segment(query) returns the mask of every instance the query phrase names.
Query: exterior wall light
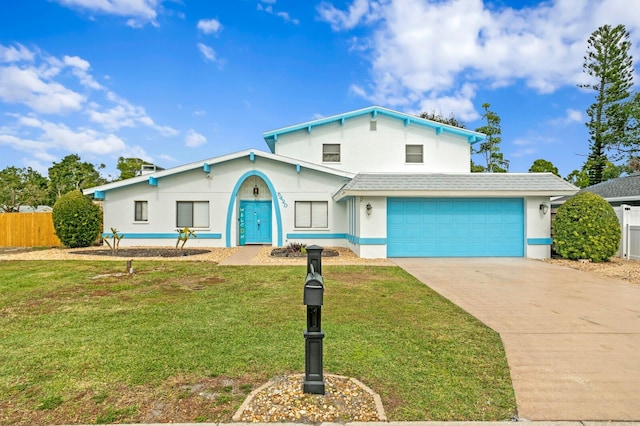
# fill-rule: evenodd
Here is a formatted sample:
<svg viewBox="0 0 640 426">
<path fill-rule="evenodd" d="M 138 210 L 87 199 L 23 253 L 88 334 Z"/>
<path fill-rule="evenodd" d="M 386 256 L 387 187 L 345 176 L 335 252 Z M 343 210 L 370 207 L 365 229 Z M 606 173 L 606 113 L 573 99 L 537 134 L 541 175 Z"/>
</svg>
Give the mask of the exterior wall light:
<svg viewBox="0 0 640 426">
<path fill-rule="evenodd" d="M 367 203 L 366 207 L 367 215 L 371 215 L 372 209 L 372 205 L 369 203 Z"/>
<path fill-rule="evenodd" d="M 254 185 L 253 190 L 253 194 L 256 198 L 259 194 L 259 189 L 257 185 Z"/>
<path fill-rule="evenodd" d="M 539 207 L 539 210 L 544 214 L 542 215 L 546 215 L 549 209 L 549 205 L 546 203 L 541 203 Z"/>
</svg>

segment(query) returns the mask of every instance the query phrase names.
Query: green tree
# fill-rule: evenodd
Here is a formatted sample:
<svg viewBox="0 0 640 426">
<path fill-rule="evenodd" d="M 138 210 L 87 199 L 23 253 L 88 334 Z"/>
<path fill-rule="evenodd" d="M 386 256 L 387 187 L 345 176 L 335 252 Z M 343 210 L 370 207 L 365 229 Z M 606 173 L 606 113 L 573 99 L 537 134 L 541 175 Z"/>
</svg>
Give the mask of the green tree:
<svg viewBox="0 0 640 426">
<path fill-rule="evenodd" d="M 595 262 L 607 261 L 617 252 L 621 237 L 621 228 L 617 217 L 611 205 L 600 196 L 587 191 L 583 191 L 575 195 L 559 207 L 553 224 L 554 236 L 553 242 L 557 253 L 564 258 L 575 259 L 590 259 Z"/>
<path fill-rule="evenodd" d="M 30 167 L 24 168 L 19 168 L 10 166 L 0 171 L 0 207 L 6 212 L 18 212 L 21 206 L 30 206 L 34 208 L 41 204 L 46 203 L 47 199 L 47 179 Z"/>
<path fill-rule="evenodd" d="M 549 172 L 554 174 L 560 178 L 559 170 L 554 166 L 552 162 L 542 159 L 538 159 L 533 162 L 532 166 L 527 170 L 531 173 L 538 173 Z"/>
<path fill-rule="evenodd" d="M 102 227 L 102 212 L 99 206 L 95 204 L 79 190 L 72 190 L 61 196 L 56 202 L 53 207 L 52 217 L 56 235 L 65 246 L 73 248 L 80 247 L 87 247 L 93 243 L 97 238 Z"/>
<path fill-rule="evenodd" d="M 590 151 L 587 163 L 587 169 L 590 185 L 604 181 L 603 173 L 607 160 L 606 150 L 615 146 L 625 139 L 625 129 L 628 122 L 629 108 L 625 103 L 630 96 L 630 89 L 633 84 L 633 65 L 632 58 L 629 52 L 631 47 L 630 36 L 624 25 L 613 27 L 605 24 L 592 33 L 588 41 L 588 46 L 582 70 L 592 78 L 592 82 L 579 85 L 579 87 L 596 91 L 595 102 L 586 110 L 590 121 L 586 123 L 590 136 Z"/>
<path fill-rule="evenodd" d="M 142 165 L 149 163 L 139 158 L 131 158 L 119 157 L 117 163 L 117 169 L 121 172 L 118 180 L 122 180 L 127 179 L 138 176 L 141 174 Z"/>
<path fill-rule="evenodd" d="M 99 171 L 105 168 L 104 163 L 97 166 L 87 162 L 82 162 L 80 158 L 77 154 L 70 154 L 63 158 L 59 163 L 55 163 L 48 169 L 48 173 L 50 182 L 50 195 L 53 200 L 57 200 L 62 195 L 72 190 L 88 188 L 106 183 L 106 179 L 101 176 Z"/>
<path fill-rule="evenodd" d="M 585 188 L 590 186 L 589 161 L 587 161 L 581 170 L 574 170 L 564 179 L 566 180 L 579 188 Z M 621 175 L 629 170 L 627 166 L 621 165 L 617 165 L 607 160 L 602 173 L 602 181 L 604 181 L 620 177 Z"/>
<path fill-rule="evenodd" d="M 495 112 L 491 111 L 489 103 L 484 103 L 481 108 L 485 109 L 481 119 L 486 120 L 485 125 L 476 129 L 476 131 L 485 134 L 487 137 L 476 150 L 472 149 L 472 153 L 483 155 L 486 165 L 484 171 L 489 172 L 498 172 L 503 173 L 508 171 L 509 165 L 509 161 L 504 158 L 503 154 L 500 150 L 499 144 L 501 143 L 501 119 Z"/>
<path fill-rule="evenodd" d="M 435 112 L 435 110 L 431 110 L 431 112 L 421 112 L 418 116 L 421 118 L 461 128 L 466 128 L 466 124 L 462 121 L 457 118 L 452 114 L 447 117 L 443 116 L 441 112 Z"/>
</svg>

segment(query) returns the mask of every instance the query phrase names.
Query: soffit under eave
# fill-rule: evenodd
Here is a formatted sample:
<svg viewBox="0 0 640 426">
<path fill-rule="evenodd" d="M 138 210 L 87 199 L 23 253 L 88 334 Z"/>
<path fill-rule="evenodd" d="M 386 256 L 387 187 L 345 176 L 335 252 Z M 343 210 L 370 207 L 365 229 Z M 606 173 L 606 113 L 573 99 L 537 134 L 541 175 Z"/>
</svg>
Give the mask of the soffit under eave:
<svg viewBox="0 0 640 426">
<path fill-rule="evenodd" d="M 557 196 L 574 195 L 577 191 L 568 190 L 560 191 L 544 190 L 546 191 L 448 191 L 424 191 L 418 190 L 378 191 L 359 191 L 346 190 L 338 191 L 333 197 L 334 201 L 340 201 L 349 197 L 412 197 L 447 198 L 478 198 L 533 197 L 548 197 Z"/>
</svg>

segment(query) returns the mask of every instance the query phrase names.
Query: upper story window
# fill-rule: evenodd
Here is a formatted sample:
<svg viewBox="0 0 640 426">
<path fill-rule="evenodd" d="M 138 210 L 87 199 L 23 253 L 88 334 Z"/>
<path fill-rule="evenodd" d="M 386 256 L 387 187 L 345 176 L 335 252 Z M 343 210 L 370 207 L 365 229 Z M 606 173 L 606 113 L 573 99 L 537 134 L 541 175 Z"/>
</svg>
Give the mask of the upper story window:
<svg viewBox="0 0 640 426">
<path fill-rule="evenodd" d="M 423 163 L 423 145 L 406 145 L 406 163 Z"/>
<path fill-rule="evenodd" d="M 371 120 L 370 123 L 370 131 L 377 131 L 377 121 L 373 120 Z"/>
<path fill-rule="evenodd" d="M 324 201 L 295 201 L 295 228 L 328 228 L 328 202 Z"/>
<path fill-rule="evenodd" d="M 179 228 L 189 227 L 198 228 L 209 228 L 209 201 L 177 201 L 177 215 L 176 226 Z"/>
<path fill-rule="evenodd" d="M 134 216 L 134 220 L 140 222 L 144 222 L 148 221 L 148 201 L 135 201 L 134 204 L 134 209 L 135 211 Z"/>
<path fill-rule="evenodd" d="M 323 162 L 340 162 L 340 144 L 323 144 L 323 148 L 322 159 Z"/>
</svg>

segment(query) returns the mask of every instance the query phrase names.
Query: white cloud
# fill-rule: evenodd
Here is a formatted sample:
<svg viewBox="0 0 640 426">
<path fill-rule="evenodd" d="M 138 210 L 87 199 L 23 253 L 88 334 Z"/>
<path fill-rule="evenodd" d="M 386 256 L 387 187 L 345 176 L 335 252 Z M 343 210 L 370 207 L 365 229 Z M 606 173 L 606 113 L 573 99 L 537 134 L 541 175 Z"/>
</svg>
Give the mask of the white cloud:
<svg viewBox="0 0 640 426">
<path fill-rule="evenodd" d="M 211 62 L 216 62 L 216 59 L 217 60 L 215 51 L 211 47 L 206 45 L 202 43 L 197 43 L 197 47 L 204 57 L 206 61 Z"/>
<path fill-rule="evenodd" d="M 575 123 L 583 123 L 584 119 L 583 114 L 581 111 L 573 109 L 567 109 L 565 116 L 557 119 L 551 120 L 551 124 L 553 125 L 566 126 Z"/>
<path fill-rule="evenodd" d="M 159 9 L 163 0 L 54 0 L 58 3 L 66 7 L 91 13 L 95 13 L 107 15 L 114 15 L 127 18 L 127 25 L 135 28 L 139 28 L 149 23 L 155 26 L 158 25 L 156 20 Z"/>
<path fill-rule="evenodd" d="M 294 24 L 295 25 L 299 25 L 300 23 L 299 19 L 292 18 L 288 12 L 282 11 L 274 11 L 272 4 L 276 4 L 276 1 L 264 1 L 262 2 L 269 5 L 264 6 L 260 3 L 257 4 L 257 11 L 263 11 L 267 13 L 278 17 L 284 20 L 285 22 Z"/>
<path fill-rule="evenodd" d="M 434 104 L 443 111 L 449 107 L 462 107 L 453 115 L 470 117 L 474 115 L 462 98 L 466 95 L 462 85 L 466 83 L 489 88 L 505 87 L 520 82 L 540 93 L 550 93 L 564 86 L 573 86 L 584 80 L 582 65 L 589 35 L 599 26 L 610 22 L 625 24 L 630 32 L 635 56 L 640 49 L 640 8 L 629 8 L 626 0 L 556 0 L 521 9 L 507 7 L 496 9 L 481 0 L 449 0 L 436 2 L 427 0 L 354 0 L 341 10 L 329 2 L 324 2 L 317 8 L 318 18 L 327 22 L 334 31 L 349 31 L 364 26 L 371 30 L 367 41 L 358 29 L 358 39 L 349 34 L 355 51 L 371 63 L 368 83 L 354 82 L 350 92 L 388 106 L 416 107 L 425 102 Z M 476 91 L 471 91 L 467 100 L 472 101 Z"/>
<path fill-rule="evenodd" d="M 35 54 L 24 46 L 20 44 L 16 44 L 16 46 L 11 46 L 7 47 L 0 45 L 0 63 L 5 62 L 13 62 L 26 61 L 30 62 L 34 60 Z"/>
<path fill-rule="evenodd" d="M 157 125 L 152 118 L 150 118 L 143 107 L 134 105 L 119 96 L 113 92 L 109 91 L 106 96 L 107 100 L 116 105 L 106 110 L 100 111 L 100 106 L 96 103 L 91 103 L 87 109 L 86 113 L 90 121 L 101 125 L 108 131 L 116 131 L 124 127 L 133 128 L 142 125 L 153 129 L 159 132 L 162 136 L 167 137 L 176 136 L 179 132 L 171 127 Z"/>
<path fill-rule="evenodd" d="M 185 140 L 185 146 L 193 148 L 193 147 L 197 147 L 206 143 L 207 141 L 206 137 L 192 129 L 191 129 L 187 132 Z"/>
<path fill-rule="evenodd" d="M 201 31 L 205 34 L 219 33 L 223 28 L 219 21 L 215 19 L 210 19 L 206 20 L 199 20 L 197 25 L 197 29 Z"/>
<path fill-rule="evenodd" d="M 22 68 L 12 65 L 7 67 L 0 67 L 0 100 L 10 104 L 23 104 L 28 106 L 36 112 L 52 114 L 64 113 L 80 109 L 86 97 L 56 82 L 43 79 L 39 70 L 32 67 Z"/>
<path fill-rule="evenodd" d="M 352 4 L 349 6 L 347 11 L 343 11 L 338 9 L 329 2 L 323 2 L 317 7 L 317 11 L 321 19 L 329 23 L 333 29 L 337 31 L 342 30 L 351 29 L 361 22 L 371 11 L 370 3 L 378 3 L 367 0 L 354 0 Z"/>
</svg>

